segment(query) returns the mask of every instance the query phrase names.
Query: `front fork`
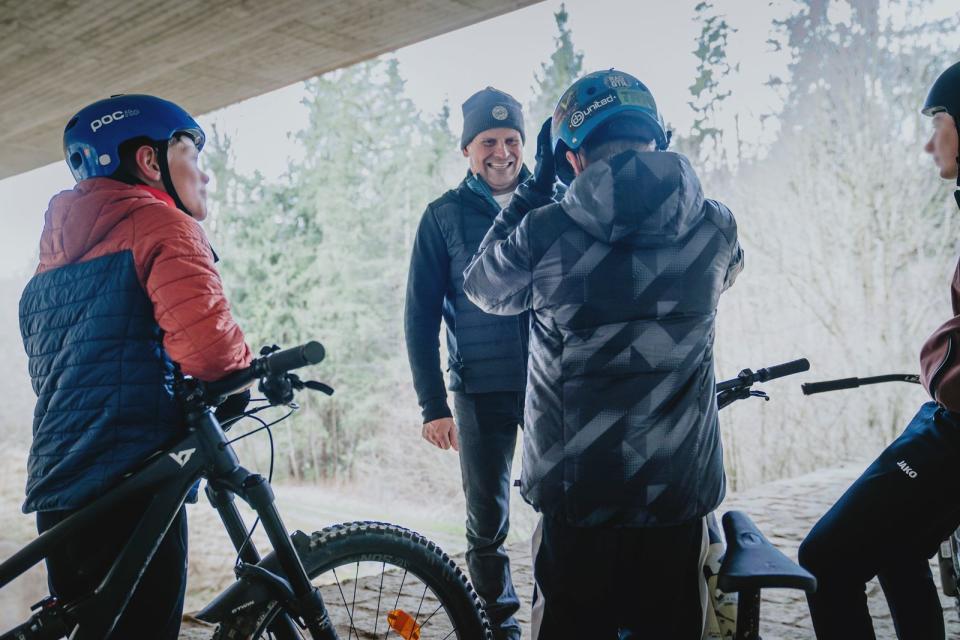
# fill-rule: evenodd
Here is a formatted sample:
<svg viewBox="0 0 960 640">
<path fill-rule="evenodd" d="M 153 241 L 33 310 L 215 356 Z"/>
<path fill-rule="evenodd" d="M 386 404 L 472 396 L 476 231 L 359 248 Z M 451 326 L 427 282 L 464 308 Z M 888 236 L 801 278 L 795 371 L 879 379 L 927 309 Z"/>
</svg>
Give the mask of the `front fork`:
<svg viewBox="0 0 960 640">
<path fill-rule="evenodd" d="M 200 436 L 200 441 L 214 463 L 208 477 L 207 495 L 219 513 L 242 562 L 238 568 L 238 574 L 265 582 L 284 610 L 294 612 L 301 618 L 315 640 L 339 640 L 319 591 L 312 585 L 292 542 L 275 504 L 275 497 L 269 482 L 259 474 L 252 473 L 240 466 L 237 457 L 212 413 L 208 410 L 201 415 L 193 415 L 191 421 Z M 262 561 L 259 554 L 247 537 L 247 531 L 233 498 L 233 494 L 240 496 L 255 510 L 274 550 L 282 572 L 281 577 L 257 566 Z M 284 612 L 271 625 L 270 630 L 282 639 L 299 640 L 301 636 L 288 616 Z"/>
</svg>

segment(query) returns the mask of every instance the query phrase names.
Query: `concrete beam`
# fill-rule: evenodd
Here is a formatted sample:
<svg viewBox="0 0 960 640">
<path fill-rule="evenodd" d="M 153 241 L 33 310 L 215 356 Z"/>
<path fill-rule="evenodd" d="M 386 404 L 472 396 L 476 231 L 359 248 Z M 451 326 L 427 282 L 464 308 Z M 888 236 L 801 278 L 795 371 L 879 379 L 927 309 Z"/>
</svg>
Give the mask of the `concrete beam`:
<svg viewBox="0 0 960 640">
<path fill-rule="evenodd" d="M 173 100 L 197 115 L 534 3 L 541 0 L 178 0 L 0 0 L 0 179 L 62 159 L 62 129 L 68 118 L 85 104 L 116 93 L 152 93 Z"/>
</svg>

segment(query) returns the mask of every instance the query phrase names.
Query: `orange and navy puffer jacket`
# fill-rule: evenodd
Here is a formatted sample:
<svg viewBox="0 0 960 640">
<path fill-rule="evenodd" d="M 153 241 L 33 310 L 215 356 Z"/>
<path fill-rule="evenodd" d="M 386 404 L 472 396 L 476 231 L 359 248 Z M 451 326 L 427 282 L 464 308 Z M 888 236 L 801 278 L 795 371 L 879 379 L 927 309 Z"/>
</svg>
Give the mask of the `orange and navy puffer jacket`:
<svg viewBox="0 0 960 640">
<path fill-rule="evenodd" d="M 104 177 L 79 182 L 73 190 L 60 193 L 50 201 L 40 245 L 40 264 L 20 300 L 20 325 L 34 391 L 37 395 L 24 512 L 80 508 L 152 454 L 183 436 L 183 422 L 173 394 L 174 362 L 184 374 L 212 381 L 249 364 L 251 356 L 241 331 L 233 319 L 214 262 L 214 255 L 198 222 L 176 208 L 168 194 L 142 185 L 130 185 Z"/>
</svg>

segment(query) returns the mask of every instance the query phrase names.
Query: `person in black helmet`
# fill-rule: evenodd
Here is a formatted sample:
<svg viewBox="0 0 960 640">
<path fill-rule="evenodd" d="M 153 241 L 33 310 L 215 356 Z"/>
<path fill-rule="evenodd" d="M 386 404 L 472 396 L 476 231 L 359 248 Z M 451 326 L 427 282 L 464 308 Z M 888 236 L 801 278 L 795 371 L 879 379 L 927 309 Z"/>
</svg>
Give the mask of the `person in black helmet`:
<svg viewBox="0 0 960 640">
<path fill-rule="evenodd" d="M 943 613 L 928 561 L 936 552 L 940 543 L 960 525 L 960 502 L 955 498 L 956 473 L 960 465 L 960 264 L 950 287 L 954 315 L 930 336 L 921 349 L 921 380 L 932 399 L 923 405 L 902 434 L 863 473 L 807 535 L 799 550 L 799 562 L 816 576 L 819 589 L 808 597 L 812 619 L 818 640 L 875 639 L 864 584 L 877 576 L 889 605 L 898 639 L 936 640 L 945 638 Z M 960 115 L 960 62 L 943 71 L 932 87 L 921 112 L 932 117 L 933 133 L 923 149 L 931 154 L 942 178 L 958 181 L 958 136 L 957 119 Z M 960 193 L 954 194 L 960 207 Z"/>
</svg>

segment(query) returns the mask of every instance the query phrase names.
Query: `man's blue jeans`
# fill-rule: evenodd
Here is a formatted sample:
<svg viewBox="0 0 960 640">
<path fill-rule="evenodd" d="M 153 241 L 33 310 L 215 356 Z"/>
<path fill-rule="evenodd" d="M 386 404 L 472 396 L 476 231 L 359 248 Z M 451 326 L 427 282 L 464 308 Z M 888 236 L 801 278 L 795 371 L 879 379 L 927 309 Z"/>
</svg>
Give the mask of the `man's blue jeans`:
<svg viewBox="0 0 960 640">
<path fill-rule="evenodd" d="M 519 640 L 521 628 L 513 616 L 519 608 L 519 601 L 512 582 L 508 557 L 503 546 L 509 532 L 509 502 L 511 482 L 511 470 L 518 429 L 522 422 L 524 395 L 519 392 L 503 392 L 479 394 L 457 393 L 453 397 L 460 449 L 460 459 L 467 514 L 466 523 L 467 550 L 466 561 L 472 583 L 483 602 L 497 640 Z"/>
</svg>

